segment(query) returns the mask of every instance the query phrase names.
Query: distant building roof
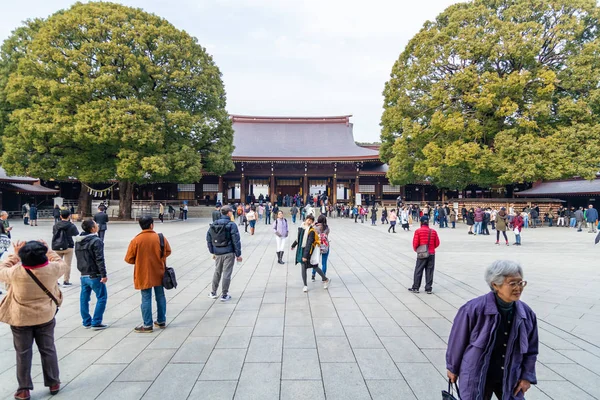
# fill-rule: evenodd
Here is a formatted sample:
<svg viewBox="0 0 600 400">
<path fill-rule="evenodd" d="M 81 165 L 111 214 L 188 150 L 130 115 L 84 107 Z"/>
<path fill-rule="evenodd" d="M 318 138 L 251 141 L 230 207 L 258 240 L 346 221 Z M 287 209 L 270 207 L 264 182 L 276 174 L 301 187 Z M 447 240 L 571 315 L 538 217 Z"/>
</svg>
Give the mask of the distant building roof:
<svg viewBox="0 0 600 400">
<path fill-rule="evenodd" d="M 329 117 L 267 117 L 232 115 L 235 149 L 232 157 L 234 161 L 272 161 L 283 160 L 306 161 L 316 160 L 323 161 L 379 161 L 379 151 L 356 145 L 353 134 L 353 126 L 350 122 L 350 115 Z"/>
<path fill-rule="evenodd" d="M 11 183 L 6 186 L 2 189 L 24 194 L 37 195 L 47 195 L 56 194 L 60 191 L 52 189 L 39 185 L 25 184 L 15 183 Z"/>
<path fill-rule="evenodd" d="M 537 196 L 560 195 L 577 195 L 600 194 L 600 179 L 595 179 L 591 181 L 577 179 L 579 180 L 567 180 L 543 182 L 530 189 L 514 193 L 519 196 Z"/>
<path fill-rule="evenodd" d="M 0 167 L 0 182 L 25 183 L 31 183 L 36 182 L 40 179 L 30 177 L 18 176 L 8 176 L 4 168 Z"/>
</svg>

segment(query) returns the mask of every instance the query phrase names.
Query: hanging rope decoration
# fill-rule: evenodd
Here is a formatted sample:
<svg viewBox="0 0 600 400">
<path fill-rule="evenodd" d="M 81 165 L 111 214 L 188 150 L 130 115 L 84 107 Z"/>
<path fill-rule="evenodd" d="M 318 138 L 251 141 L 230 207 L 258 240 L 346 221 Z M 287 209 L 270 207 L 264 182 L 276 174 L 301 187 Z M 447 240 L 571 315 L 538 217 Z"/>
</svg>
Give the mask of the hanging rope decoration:
<svg viewBox="0 0 600 400">
<path fill-rule="evenodd" d="M 81 184 L 87 189 L 88 193 L 94 197 L 101 197 L 110 193 L 117 184 L 117 183 L 114 184 L 107 188 L 103 189 L 94 189 L 83 183 Z"/>
</svg>

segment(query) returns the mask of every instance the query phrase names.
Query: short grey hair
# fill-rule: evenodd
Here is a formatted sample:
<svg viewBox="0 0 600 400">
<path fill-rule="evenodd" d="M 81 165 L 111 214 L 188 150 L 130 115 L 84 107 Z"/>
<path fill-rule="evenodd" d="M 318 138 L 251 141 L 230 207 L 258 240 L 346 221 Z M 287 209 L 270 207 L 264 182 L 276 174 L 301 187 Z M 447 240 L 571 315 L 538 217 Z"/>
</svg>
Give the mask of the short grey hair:
<svg viewBox="0 0 600 400">
<path fill-rule="evenodd" d="M 4 210 L 3 210 L 1 211 L 0 212 L 0 216 L 3 215 L 8 215 L 8 212 Z"/>
<path fill-rule="evenodd" d="M 485 271 L 485 280 L 488 285 L 493 292 L 494 290 L 493 284 L 500 286 L 504 281 L 506 277 L 519 275 L 524 278 L 522 266 L 518 263 L 514 261 L 506 260 L 497 260 L 492 263 Z"/>
</svg>

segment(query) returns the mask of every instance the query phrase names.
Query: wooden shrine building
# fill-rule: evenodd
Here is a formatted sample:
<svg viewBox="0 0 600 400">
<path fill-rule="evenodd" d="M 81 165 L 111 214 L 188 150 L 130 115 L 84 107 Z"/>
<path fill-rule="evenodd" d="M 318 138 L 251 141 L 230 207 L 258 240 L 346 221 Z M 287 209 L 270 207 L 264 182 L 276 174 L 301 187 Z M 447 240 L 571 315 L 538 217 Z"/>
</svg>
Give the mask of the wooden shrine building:
<svg viewBox="0 0 600 400">
<path fill-rule="evenodd" d="M 394 199 L 401 194 L 402 187 L 389 185 L 386 177 L 387 167 L 380 161 L 378 149 L 358 146 L 354 140 L 353 125 L 350 121 L 350 115 L 330 117 L 261 117 L 232 115 L 235 149 L 232 156 L 236 169 L 220 177 L 207 175 L 201 179 L 203 197 L 209 195 L 212 200 L 218 192 L 223 193 L 225 201 L 246 201 L 268 195 L 271 200 L 276 200 L 286 195 L 300 194 L 306 201 L 306 196 L 325 192 L 332 202 L 354 202 L 356 193 L 379 199 L 387 198 Z"/>
</svg>

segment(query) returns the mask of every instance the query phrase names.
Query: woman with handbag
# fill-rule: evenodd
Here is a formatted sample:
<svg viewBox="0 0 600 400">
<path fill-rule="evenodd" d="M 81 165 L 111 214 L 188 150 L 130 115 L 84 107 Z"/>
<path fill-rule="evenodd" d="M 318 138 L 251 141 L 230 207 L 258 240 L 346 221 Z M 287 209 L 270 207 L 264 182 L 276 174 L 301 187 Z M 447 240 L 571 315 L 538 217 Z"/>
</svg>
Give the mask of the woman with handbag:
<svg viewBox="0 0 600 400">
<path fill-rule="evenodd" d="M 20 400 L 30 399 L 30 392 L 33 388 L 31 373 L 34 339 L 37 345 L 41 359 L 44 383 L 49 388 L 52 395 L 58 394 L 60 387 L 58 359 L 54 341 L 55 315 L 62 302 L 62 295 L 57 284 L 57 279 L 66 272 L 67 266 L 60 256 L 48 248 L 44 242 L 33 241 L 25 242 L 19 241 L 14 245 L 16 254 L 9 255 L 6 261 L 0 263 L 0 280 L 10 285 L 7 295 L 0 305 L 0 321 L 11 326 L 14 346 L 17 357 L 17 373 L 18 389 L 13 398 Z"/>
<path fill-rule="evenodd" d="M 538 352 L 538 333 L 536 316 L 529 306 L 520 300 L 523 291 L 527 284 L 523 279 L 523 268 L 514 261 L 499 260 L 489 266 L 485 273 L 485 280 L 492 291 L 468 302 L 459 309 L 454 321 L 449 338 L 446 359 L 447 374 L 450 382 L 454 383 L 458 380 L 461 400 L 490 400 L 494 394 L 500 399 L 507 400 L 523 399 L 530 386 L 537 383 L 535 368 Z"/>
<path fill-rule="evenodd" d="M 298 247 L 296 255 L 296 263 L 301 263 L 301 268 L 303 283 L 304 283 L 303 292 L 308 292 L 307 281 L 307 269 L 313 268 L 318 275 L 323 279 L 324 289 L 327 289 L 330 283 L 330 279 L 326 278 L 323 272 L 319 266 L 320 248 L 319 236 L 314 227 L 314 216 L 311 214 L 306 217 L 306 219 L 303 224 L 298 230 L 298 238 L 292 245 L 292 250 L 297 247 Z"/>
<path fill-rule="evenodd" d="M 321 255 L 320 263 L 322 272 L 326 277 L 327 269 L 327 265 L 329 253 L 329 241 L 328 236 L 330 232 L 330 229 L 327 223 L 327 216 L 322 215 L 317 218 L 317 223 L 315 226 L 316 233 L 319 235 L 320 243 L 320 247 L 318 250 Z M 313 268 L 312 275 L 312 282 L 315 282 L 316 272 Z"/>
<path fill-rule="evenodd" d="M 253 205 L 247 213 L 246 216 L 247 221 L 250 227 L 250 232 L 251 236 L 254 235 L 256 223 L 257 221 L 257 215 L 255 206 Z M 246 233 L 247 231 L 247 225 L 246 227 Z"/>
</svg>

